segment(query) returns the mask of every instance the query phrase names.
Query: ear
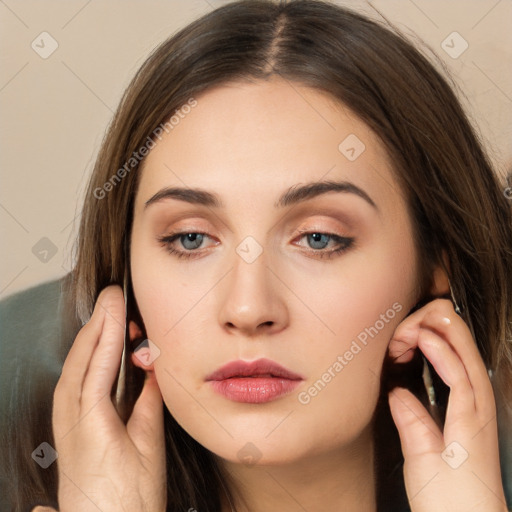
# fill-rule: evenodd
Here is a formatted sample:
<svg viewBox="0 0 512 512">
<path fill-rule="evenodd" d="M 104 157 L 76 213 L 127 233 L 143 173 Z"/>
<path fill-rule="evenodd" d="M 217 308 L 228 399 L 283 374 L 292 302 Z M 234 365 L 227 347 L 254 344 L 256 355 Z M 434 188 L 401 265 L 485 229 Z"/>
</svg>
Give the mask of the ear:
<svg viewBox="0 0 512 512">
<path fill-rule="evenodd" d="M 154 353 L 155 347 L 151 343 L 144 335 L 140 327 L 135 322 L 131 321 L 129 323 L 129 330 L 131 343 L 134 351 L 131 356 L 131 359 L 134 365 L 146 371 L 153 371 L 154 367 L 153 362 L 156 357 L 152 350 L 152 348 Z"/>
<path fill-rule="evenodd" d="M 402 336 L 397 336 L 397 333 L 401 332 L 399 324 L 389 344 L 388 349 L 389 355 L 394 362 L 401 363 L 409 362 L 413 359 L 417 344 L 417 339 L 413 336 L 408 335 Z M 450 271 L 449 259 L 444 249 L 442 253 L 443 264 L 437 265 L 434 269 L 431 281 L 431 286 L 429 292 L 431 297 L 440 297 L 450 294 L 450 287 L 448 275 Z"/>
<path fill-rule="evenodd" d="M 450 293 L 450 288 L 448 276 L 448 272 L 450 271 L 449 259 L 445 250 L 443 250 L 442 255 L 444 266 L 440 264 L 441 265 L 436 266 L 433 272 L 432 280 L 432 284 L 430 290 L 430 294 L 434 297 L 438 297 L 446 295 Z"/>
</svg>

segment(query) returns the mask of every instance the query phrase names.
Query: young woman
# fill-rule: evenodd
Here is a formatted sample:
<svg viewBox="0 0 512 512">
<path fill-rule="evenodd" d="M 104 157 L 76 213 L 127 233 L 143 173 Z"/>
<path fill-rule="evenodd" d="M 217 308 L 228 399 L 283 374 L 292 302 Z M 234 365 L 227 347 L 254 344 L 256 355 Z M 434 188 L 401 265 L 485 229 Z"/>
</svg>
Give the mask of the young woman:
<svg viewBox="0 0 512 512">
<path fill-rule="evenodd" d="M 511 372 L 512 207 L 449 84 L 426 58 L 400 35 L 350 10 L 315 0 L 278 2 L 251 1 L 233 2 L 197 20 L 163 43 L 146 61 L 127 90 L 101 148 L 85 200 L 68 303 L 84 326 L 63 348 L 66 357 L 54 394 L 52 419 L 47 412 L 32 428 L 53 427 L 46 440 L 59 456 L 47 469 L 19 462 L 13 478 L 25 481 L 15 511 L 36 503 L 30 486 L 38 489 L 38 503 L 67 511 L 112 510 L 258 512 L 273 510 L 414 511 L 507 511 L 500 461 L 497 424 L 505 425 Z M 124 353 L 125 325 L 130 335 Z"/>
</svg>

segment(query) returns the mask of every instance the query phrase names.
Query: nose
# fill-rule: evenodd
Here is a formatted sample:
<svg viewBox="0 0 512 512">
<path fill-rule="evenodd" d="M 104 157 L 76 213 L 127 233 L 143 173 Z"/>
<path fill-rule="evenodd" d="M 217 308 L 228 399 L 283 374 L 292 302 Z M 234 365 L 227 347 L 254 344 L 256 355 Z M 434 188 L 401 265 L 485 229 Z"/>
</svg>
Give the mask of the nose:
<svg viewBox="0 0 512 512">
<path fill-rule="evenodd" d="M 288 323 L 288 312 L 285 302 L 285 293 L 286 287 L 278 277 L 276 272 L 268 266 L 265 260 L 265 253 L 262 253 L 254 262 L 248 263 L 236 254 L 233 268 L 224 281 L 222 304 L 219 314 L 220 325 L 231 334 L 238 332 L 246 336 L 253 337 L 265 334 L 274 334 L 285 328 Z"/>
</svg>

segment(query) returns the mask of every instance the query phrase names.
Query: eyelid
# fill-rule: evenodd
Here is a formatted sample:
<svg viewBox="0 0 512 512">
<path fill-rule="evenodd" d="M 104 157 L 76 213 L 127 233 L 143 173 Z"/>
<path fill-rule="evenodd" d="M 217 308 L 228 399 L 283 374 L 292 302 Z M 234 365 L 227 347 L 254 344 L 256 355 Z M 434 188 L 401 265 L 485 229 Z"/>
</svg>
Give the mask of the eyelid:
<svg viewBox="0 0 512 512">
<path fill-rule="evenodd" d="M 351 234 L 354 230 L 353 222 L 348 222 L 347 217 L 336 210 L 327 210 L 323 208 L 322 210 L 317 209 L 309 210 L 298 215 L 294 215 L 290 218 L 284 219 L 283 225 L 284 229 L 280 235 L 287 239 L 285 243 L 297 248 L 301 248 L 307 252 L 319 253 L 327 251 L 311 249 L 300 243 L 300 239 L 307 234 L 318 233 L 329 236 L 337 243 L 344 241 L 352 243 L 356 240 Z M 156 238 L 160 244 L 169 247 L 177 247 L 175 254 L 181 250 L 188 254 L 206 257 L 211 250 L 221 243 L 222 235 L 222 227 L 218 236 L 211 235 L 219 230 L 215 222 L 208 221 L 202 216 L 192 218 L 175 218 L 173 223 L 167 223 L 167 229 L 158 230 L 162 234 Z M 189 233 L 199 234 L 205 236 L 204 246 L 200 248 L 187 250 L 181 247 L 180 237 Z M 273 225 L 269 232 L 279 233 L 279 227 L 276 232 Z"/>
<path fill-rule="evenodd" d="M 302 228 L 298 228 L 290 233 L 289 236 L 294 235 L 294 240 L 298 235 L 318 233 L 333 235 L 340 237 L 349 237 L 345 230 L 335 229 L 331 229 L 327 227 L 319 227 L 311 226 L 313 227 Z M 195 226 L 194 227 L 188 226 L 179 227 L 169 230 L 165 230 L 163 234 L 158 237 L 161 238 L 169 238 L 176 235 L 182 235 L 190 233 L 194 233 L 204 235 L 211 239 L 217 238 L 209 234 L 209 230 L 204 230 Z"/>
<path fill-rule="evenodd" d="M 345 223 L 342 224 L 338 221 L 337 226 L 333 226 L 332 219 L 331 222 L 324 220 L 316 221 L 302 224 L 306 227 L 300 227 L 295 229 L 291 234 L 295 233 L 298 234 L 304 234 L 321 233 L 339 236 L 340 237 L 348 237 L 350 232 L 354 231 L 355 229 Z"/>
<path fill-rule="evenodd" d="M 358 213 L 358 209 L 348 210 L 346 208 L 326 206 L 310 206 L 302 205 L 301 207 L 297 207 L 295 211 L 289 213 L 285 221 L 286 225 L 291 224 L 295 225 L 299 224 L 304 225 L 321 224 L 321 229 L 326 230 L 325 226 L 340 225 L 349 230 L 358 228 L 361 224 L 366 222 L 366 218 Z"/>
<path fill-rule="evenodd" d="M 296 228 L 292 226 L 291 229 L 287 229 L 287 236 L 291 236 L 294 234 L 314 233 L 315 232 L 334 235 L 341 237 L 348 237 L 347 232 L 353 231 L 353 226 L 349 224 L 339 217 L 334 220 L 338 225 L 338 227 L 329 227 L 333 224 L 333 218 L 323 215 L 324 218 L 302 223 L 307 227 Z M 206 235 L 211 239 L 217 238 L 209 233 L 217 229 L 212 227 L 211 222 L 207 228 L 204 224 L 191 226 L 190 224 L 179 225 L 179 221 L 177 226 L 170 229 L 166 229 L 162 230 L 162 237 L 169 237 L 176 234 L 196 233 Z M 318 215 L 318 213 L 314 213 L 307 216 Z M 344 227 L 339 227 L 340 223 Z M 296 225 L 297 222 L 292 223 Z M 289 224 L 289 220 L 286 224 Z"/>
<path fill-rule="evenodd" d="M 346 236 L 330 232 L 326 230 L 310 229 L 299 229 L 299 235 L 294 238 L 294 240 L 303 238 L 306 235 L 316 233 L 326 235 L 336 242 L 337 248 L 326 250 L 305 249 L 302 251 L 308 257 L 312 257 L 316 259 L 332 258 L 336 256 L 341 256 L 356 245 L 356 239 L 353 237 Z M 171 245 L 182 236 L 190 233 L 199 234 L 208 238 L 212 239 L 208 233 L 191 230 L 185 231 L 176 231 L 167 235 L 158 237 L 157 240 L 169 253 L 179 259 L 192 260 L 196 258 L 201 258 L 204 253 L 208 251 L 208 247 L 198 250 L 175 249 Z M 216 242 L 214 246 L 219 244 L 221 242 Z"/>
<path fill-rule="evenodd" d="M 338 206 L 310 205 L 303 204 L 294 208 L 294 212 L 289 212 L 276 223 L 272 225 L 270 231 L 272 231 L 280 224 L 285 226 L 294 225 L 307 222 L 310 223 L 313 218 L 312 223 L 323 222 L 342 224 L 348 229 L 352 229 L 359 226 L 361 222 L 365 222 L 365 218 L 360 216 L 358 209 L 352 210 Z M 228 232 L 233 233 L 234 229 L 227 219 L 220 218 L 214 213 L 214 218 L 210 218 L 209 212 L 204 212 L 194 209 L 181 212 L 175 211 L 165 224 L 161 223 L 162 231 L 166 231 L 166 226 L 173 226 L 172 231 L 179 229 L 194 231 L 199 232 L 208 230 L 201 226 L 213 226 L 215 230 L 220 226 L 221 230 L 225 228 Z M 201 227 L 195 226 L 192 228 L 186 224 L 189 222 L 199 222 Z M 180 224 L 181 222 L 186 225 L 183 228 Z M 325 226 L 319 229 L 325 230 Z M 176 223 L 177 227 L 173 227 Z"/>
</svg>

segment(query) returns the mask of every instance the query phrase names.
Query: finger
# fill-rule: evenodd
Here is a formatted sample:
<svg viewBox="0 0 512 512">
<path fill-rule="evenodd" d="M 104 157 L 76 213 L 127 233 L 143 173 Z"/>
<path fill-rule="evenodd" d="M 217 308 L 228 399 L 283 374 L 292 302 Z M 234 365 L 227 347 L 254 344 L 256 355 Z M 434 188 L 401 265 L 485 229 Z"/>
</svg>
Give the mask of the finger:
<svg viewBox="0 0 512 512">
<path fill-rule="evenodd" d="M 390 343 L 390 355 L 399 362 L 404 362 L 412 359 L 412 350 L 408 351 L 403 357 L 395 358 L 406 351 L 405 347 L 413 348 L 417 346 L 419 328 L 423 327 L 432 330 L 448 342 L 457 354 L 465 368 L 474 393 L 477 410 L 481 408 L 485 410 L 489 408 L 489 400 L 493 405 L 492 387 L 483 361 L 469 328 L 461 317 L 455 313 L 452 302 L 446 299 L 436 299 L 406 318 L 397 328 Z"/>
<path fill-rule="evenodd" d="M 123 294 L 120 286 L 112 286 L 105 289 L 105 293 L 98 298 L 97 306 L 104 310 L 104 318 L 103 327 L 96 348 L 93 353 L 83 386 L 83 401 L 95 403 L 111 391 L 115 379 L 119 368 L 124 341 L 125 327 L 125 310 Z"/>
<path fill-rule="evenodd" d="M 392 416 L 399 433 L 403 453 L 404 457 L 442 451 L 444 447 L 442 434 L 431 416 L 418 399 L 408 390 L 398 387 L 389 393 L 389 403 Z"/>
<path fill-rule="evenodd" d="M 422 352 L 432 364 L 437 373 L 450 389 L 450 393 L 447 414 L 447 418 L 455 419 L 459 419 L 475 412 L 475 402 L 474 393 L 465 368 L 461 360 L 450 345 L 442 338 L 432 331 L 422 328 L 419 333 L 418 342 L 418 346 Z"/>
<path fill-rule="evenodd" d="M 472 389 L 476 411 L 487 411 L 490 405 L 494 411 L 494 401 L 491 383 L 484 363 L 469 329 L 465 322 L 456 313 L 444 312 L 433 310 L 424 317 L 421 322 L 422 326 L 431 330 L 447 342 L 452 348 L 463 365 L 470 385 Z M 453 309 L 451 302 L 449 308 Z"/>
<path fill-rule="evenodd" d="M 415 350 L 417 346 L 417 331 L 411 328 L 409 332 L 404 333 L 403 328 L 398 334 L 397 329 L 394 333 L 388 348 L 390 358 L 396 363 L 400 364 L 410 362 L 413 358 Z"/>
<path fill-rule="evenodd" d="M 76 423 L 77 418 L 80 414 L 80 408 L 84 382 L 94 352 L 96 348 L 102 331 L 105 315 L 104 309 L 98 305 L 107 292 L 106 288 L 100 293 L 90 320 L 82 328 L 77 335 L 64 363 L 61 374 L 54 391 L 54 405 L 52 413 L 52 422 L 56 438 L 69 431 L 70 425 Z"/>
<path fill-rule="evenodd" d="M 66 389 L 78 388 L 81 392 L 85 376 L 102 330 L 105 313 L 103 308 L 99 307 L 97 303 L 89 321 L 80 329 L 68 353 L 63 366 L 60 380 L 64 383 L 63 387 Z M 102 290 L 100 297 L 104 294 Z"/>
<path fill-rule="evenodd" d="M 130 437 L 141 453 L 153 460 L 162 453 L 165 444 L 163 422 L 163 402 L 161 393 L 156 378 L 155 373 L 151 371 L 146 373 L 143 389 L 135 404 L 132 414 L 127 424 L 127 431 Z"/>
</svg>

